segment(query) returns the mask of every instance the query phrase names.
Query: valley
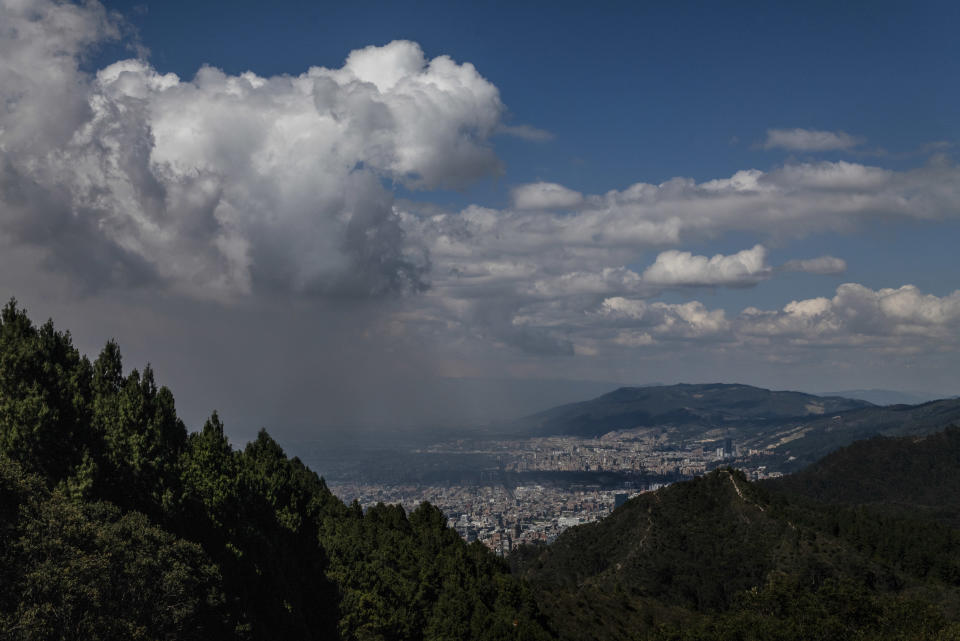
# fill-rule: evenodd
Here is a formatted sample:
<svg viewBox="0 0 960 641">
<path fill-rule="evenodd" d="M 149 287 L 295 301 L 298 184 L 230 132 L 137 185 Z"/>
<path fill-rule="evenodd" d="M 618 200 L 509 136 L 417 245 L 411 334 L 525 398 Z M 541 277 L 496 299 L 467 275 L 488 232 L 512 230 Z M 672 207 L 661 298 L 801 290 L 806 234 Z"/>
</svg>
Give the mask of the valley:
<svg viewBox="0 0 960 641">
<path fill-rule="evenodd" d="M 326 479 L 334 493 L 345 502 L 357 501 L 365 509 L 381 503 L 401 505 L 409 512 L 425 501 L 441 508 L 451 526 L 468 542 L 477 540 L 499 555 L 506 556 L 520 544 L 553 542 L 566 528 L 602 519 L 627 498 L 730 466 L 754 481 L 778 478 L 856 439 L 880 435 L 920 434 L 953 421 L 960 422 L 960 401 L 950 399 L 921 404 L 880 407 L 859 400 L 766 390 L 744 385 L 709 384 L 623 388 L 588 401 L 561 406 L 469 437 L 428 442 L 399 440 L 389 448 L 353 449 L 348 453 L 302 444 L 293 447 L 311 468 L 327 470 Z M 508 427 L 515 432 L 535 434 L 521 438 L 507 433 Z M 674 422 L 648 426 L 642 424 L 670 420 Z M 556 431 L 558 435 L 535 435 L 544 431 Z M 630 424 L 631 420 L 641 425 L 605 430 Z"/>
</svg>

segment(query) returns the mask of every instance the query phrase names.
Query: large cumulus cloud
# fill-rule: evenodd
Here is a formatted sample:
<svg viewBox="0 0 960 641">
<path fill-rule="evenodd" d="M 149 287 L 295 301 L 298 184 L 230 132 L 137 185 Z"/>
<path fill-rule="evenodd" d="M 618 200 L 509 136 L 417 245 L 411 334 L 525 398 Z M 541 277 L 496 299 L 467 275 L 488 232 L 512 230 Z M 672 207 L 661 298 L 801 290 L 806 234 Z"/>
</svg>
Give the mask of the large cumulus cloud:
<svg viewBox="0 0 960 641">
<path fill-rule="evenodd" d="M 487 141 L 499 128 L 503 107 L 497 90 L 468 63 L 458 64 L 445 55 L 428 60 L 418 45 L 404 40 L 352 52 L 340 68 L 313 67 L 298 76 L 230 75 L 205 66 L 189 81 L 159 71 L 142 59 L 122 60 L 89 75 L 80 70 L 80 59 L 96 44 L 119 35 L 118 20 L 95 2 L 84 4 L 4 1 L 0 6 L 0 96 L 5 107 L 0 116 L 2 230 L 8 242 L 33 244 L 46 252 L 48 263 L 96 284 L 156 281 L 195 297 L 231 298 L 261 289 L 362 297 L 425 287 L 426 248 L 405 236 L 384 181 L 419 189 L 456 186 L 499 170 L 499 163 Z"/>
</svg>

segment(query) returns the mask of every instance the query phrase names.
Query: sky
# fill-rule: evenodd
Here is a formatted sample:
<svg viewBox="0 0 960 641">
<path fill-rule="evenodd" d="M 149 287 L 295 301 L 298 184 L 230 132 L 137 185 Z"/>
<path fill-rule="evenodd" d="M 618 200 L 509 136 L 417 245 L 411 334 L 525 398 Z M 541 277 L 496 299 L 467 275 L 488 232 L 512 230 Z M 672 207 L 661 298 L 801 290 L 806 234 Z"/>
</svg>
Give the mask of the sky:
<svg viewBox="0 0 960 641">
<path fill-rule="evenodd" d="M 0 296 L 16 298 L 38 322 L 51 316 L 93 358 L 111 337 L 119 342 L 128 368 L 151 364 L 192 429 L 217 408 L 235 440 L 248 439 L 261 426 L 288 440 L 399 426 L 457 426 L 509 416 L 615 385 L 720 381 L 817 392 L 874 387 L 954 396 L 960 388 L 960 281 L 956 245 L 960 237 L 960 53 L 957 3 L 541 3 L 71 2 L 0 0 Z"/>
</svg>

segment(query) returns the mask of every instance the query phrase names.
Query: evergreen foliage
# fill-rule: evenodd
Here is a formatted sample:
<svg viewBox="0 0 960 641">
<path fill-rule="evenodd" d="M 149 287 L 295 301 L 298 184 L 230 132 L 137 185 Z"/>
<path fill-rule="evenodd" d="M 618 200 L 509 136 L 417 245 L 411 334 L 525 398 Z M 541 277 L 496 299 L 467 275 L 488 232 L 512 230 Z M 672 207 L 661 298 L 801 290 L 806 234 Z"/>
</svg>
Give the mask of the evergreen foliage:
<svg viewBox="0 0 960 641">
<path fill-rule="evenodd" d="M 287 454 L 264 430 L 241 451 L 233 449 L 215 412 L 199 432 L 189 433 L 177 416 L 172 392 L 157 385 L 150 367 L 124 375 L 119 347 L 111 340 L 92 364 L 73 347 L 69 333 L 58 332 L 50 321 L 37 328 L 12 300 L 0 315 L 0 639 L 348 639 L 353 640 L 548 639 L 530 590 L 484 547 L 463 543 L 436 508 L 425 504 L 408 516 L 401 507 L 380 505 L 364 513 L 357 505 L 345 506 L 315 473 Z"/>
<path fill-rule="evenodd" d="M 76 502 L 59 489 L 50 492 L 40 477 L 23 472 L 22 467 L 7 458 L 0 458 L 0 566 L 3 570 L 0 597 L 0 637 L 7 639 L 204 639 L 222 636 L 226 619 L 219 571 L 200 546 L 179 538 L 151 523 L 141 512 L 122 513 L 115 505 L 102 502 Z"/>
<path fill-rule="evenodd" d="M 918 437 L 876 437 L 860 441 L 831 453 L 816 463 L 794 474 L 764 483 L 773 490 L 837 505 L 882 506 L 885 511 L 899 507 L 903 512 L 933 518 L 953 527 L 960 527 L 960 427 L 952 426 L 940 432 Z"/>
<path fill-rule="evenodd" d="M 750 482 L 736 470 L 725 469 L 633 499 L 602 522 L 569 530 L 547 548 L 526 550 L 513 560 L 516 569 L 533 582 L 539 602 L 562 639 L 921 639 L 954 638 L 960 630 L 960 531 L 875 507 L 826 505 L 782 494 Z"/>
</svg>

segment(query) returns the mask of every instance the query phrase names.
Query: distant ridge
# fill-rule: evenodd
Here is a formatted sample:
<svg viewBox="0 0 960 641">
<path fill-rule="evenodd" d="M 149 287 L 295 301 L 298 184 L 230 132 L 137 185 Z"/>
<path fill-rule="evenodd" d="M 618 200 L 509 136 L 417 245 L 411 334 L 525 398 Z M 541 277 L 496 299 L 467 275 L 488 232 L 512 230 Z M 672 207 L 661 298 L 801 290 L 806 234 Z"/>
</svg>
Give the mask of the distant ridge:
<svg viewBox="0 0 960 641">
<path fill-rule="evenodd" d="M 893 405 L 898 404 L 915 405 L 943 398 L 942 396 L 920 392 L 891 390 L 885 389 L 852 389 L 838 391 L 817 393 L 821 396 L 836 396 L 867 401 L 876 405 Z"/>
<path fill-rule="evenodd" d="M 623 387 L 588 401 L 564 405 L 526 417 L 518 423 L 528 431 L 538 435 L 566 435 L 590 437 L 616 430 L 665 425 L 713 428 L 745 423 L 752 424 L 823 415 L 873 407 L 868 401 L 834 397 L 822 397 L 800 392 L 777 391 L 740 384 L 682 384 L 646 387 Z"/>
<path fill-rule="evenodd" d="M 838 417 L 822 417 L 806 422 L 802 427 L 803 434 L 789 444 L 789 449 L 785 450 L 792 458 L 785 470 L 796 471 L 813 463 L 830 453 L 855 441 L 876 436 L 898 437 L 903 436 L 922 436 L 939 431 L 952 424 L 960 424 L 960 399 L 942 399 L 914 405 L 872 406 L 843 413 Z"/>
<path fill-rule="evenodd" d="M 858 440 L 879 436 L 920 436 L 941 430 L 952 424 L 960 424 L 960 399 L 941 399 L 913 405 L 901 404 L 878 406 L 867 401 L 834 396 L 822 396 L 792 391 L 774 391 L 749 385 L 713 383 L 620 388 L 591 400 L 563 405 L 515 421 L 513 432 L 534 436 L 565 436 L 593 438 L 615 431 L 641 429 L 661 429 L 663 437 L 674 443 L 701 441 L 706 446 L 722 438 L 731 438 L 742 452 L 754 452 L 770 470 L 785 472 L 797 471 L 838 449 Z"/>
</svg>

